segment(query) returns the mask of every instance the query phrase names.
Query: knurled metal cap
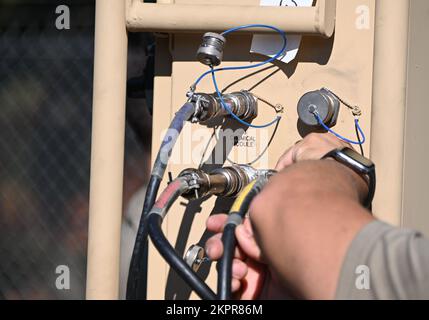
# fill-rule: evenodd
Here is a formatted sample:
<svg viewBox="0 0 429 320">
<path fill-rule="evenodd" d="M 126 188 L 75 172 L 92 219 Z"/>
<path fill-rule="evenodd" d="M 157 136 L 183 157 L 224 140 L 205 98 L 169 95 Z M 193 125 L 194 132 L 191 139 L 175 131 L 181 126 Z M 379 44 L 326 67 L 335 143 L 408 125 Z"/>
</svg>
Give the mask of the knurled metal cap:
<svg viewBox="0 0 429 320">
<path fill-rule="evenodd" d="M 339 103 L 337 99 L 331 95 L 327 90 L 321 89 L 322 90 L 311 91 L 302 96 L 298 103 L 297 109 L 300 120 L 305 124 L 309 126 L 318 126 L 320 125 L 314 113 L 317 111 L 319 116 L 324 123 L 329 126 L 335 125 L 338 114 L 339 108 Z"/>
<path fill-rule="evenodd" d="M 209 66 L 217 66 L 221 64 L 223 57 L 223 52 L 226 41 L 225 37 L 219 34 L 210 32 L 204 34 L 202 43 L 199 48 L 197 52 L 197 59 L 202 63 Z"/>
</svg>

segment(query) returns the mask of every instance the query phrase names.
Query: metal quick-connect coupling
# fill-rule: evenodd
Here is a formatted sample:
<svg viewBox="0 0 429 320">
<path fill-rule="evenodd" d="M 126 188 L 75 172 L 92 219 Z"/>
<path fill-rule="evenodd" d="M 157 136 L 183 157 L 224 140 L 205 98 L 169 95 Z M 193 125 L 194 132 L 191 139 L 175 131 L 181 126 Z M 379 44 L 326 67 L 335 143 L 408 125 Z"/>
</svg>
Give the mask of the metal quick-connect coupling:
<svg viewBox="0 0 429 320">
<path fill-rule="evenodd" d="M 236 116 L 245 121 L 250 121 L 257 117 L 258 113 L 258 99 L 248 91 L 241 91 L 222 95 L 224 102 L 230 110 L 224 108 L 220 99 L 217 94 L 194 93 L 189 101 L 195 105 L 195 113 L 192 122 L 204 123 L 216 118 L 225 117 L 230 115 L 230 111 L 236 115 Z"/>
<path fill-rule="evenodd" d="M 190 188 L 191 189 L 182 196 L 189 200 L 193 200 L 204 197 L 214 195 L 224 197 L 235 197 L 239 195 L 246 185 L 255 179 L 264 175 L 268 177 L 272 175 L 275 172 L 271 170 L 257 170 L 249 166 L 244 165 L 227 167 L 217 169 L 209 173 L 206 173 L 201 170 L 195 169 L 186 169 L 178 176 L 187 178 Z"/>
</svg>

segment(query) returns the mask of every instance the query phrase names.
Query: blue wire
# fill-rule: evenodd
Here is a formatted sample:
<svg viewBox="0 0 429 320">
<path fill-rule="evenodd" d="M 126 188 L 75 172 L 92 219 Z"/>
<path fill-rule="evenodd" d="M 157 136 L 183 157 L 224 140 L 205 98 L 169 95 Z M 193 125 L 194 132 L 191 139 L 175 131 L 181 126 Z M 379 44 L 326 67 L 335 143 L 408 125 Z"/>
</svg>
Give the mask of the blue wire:
<svg viewBox="0 0 429 320">
<path fill-rule="evenodd" d="M 287 38 L 285 32 L 273 26 L 266 25 L 260 24 L 251 24 L 249 25 L 245 25 L 233 28 L 226 31 L 221 34 L 225 36 L 230 33 L 240 30 L 250 28 L 265 28 L 273 30 L 277 32 L 282 36 L 283 40 L 283 45 L 280 51 L 274 56 L 262 62 L 253 65 L 233 67 L 226 67 L 215 69 L 210 70 L 202 74 L 196 81 L 193 86 L 196 87 L 201 81 L 203 79 L 208 75 L 214 72 L 226 71 L 233 70 L 244 70 L 248 69 L 255 68 L 265 65 L 274 61 L 281 57 L 284 53 L 286 49 L 287 45 Z"/>
<path fill-rule="evenodd" d="M 359 120 L 355 118 L 355 122 L 356 126 L 362 137 L 362 141 L 358 142 L 350 140 L 340 135 L 327 126 L 322 120 L 317 112 L 315 112 L 314 115 L 321 126 L 328 132 L 334 135 L 338 138 L 350 144 L 355 145 L 361 145 L 365 144 L 366 140 L 365 134 L 359 124 Z"/>
<path fill-rule="evenodd" d="M 277 123 L 281 120 L 281 117 L 279 116 L 273 121 L 265 125 L 253 125 L 241 119 L 236 115 L 234 114 L 230 108 L 225 102 L 219 89 L 218 86 L 215 75 L 215 72 L 212 72 L 212 77 L 216 92 L 220 100 L 222 105 L 233 118 L 240 123 L 249 127 L 254 128 L 260 129 L 269 127 Z"/>
<path fill-rule="evenodd" d="M 233 67 L 227 67 L 215 69 L 212 68 L 208 71 L 202 74 L 196 81 L 193 86 L 195 88 L 201 81 L 204 78 L 209 74 L 212 74 L 212 78 L 215 89 L 218 96 L 223 107 L 235 120 L 244 125 L 248 127 L 260 129 L 269 127 L 277 123 L 282 119 L 279 115 L 276 119 L 269 123 L 265 125 L 253 125 L 241 119 L 236 115 L 232 111 L 228 105 L 226 104 L 218 87 L 216 79 L 215 73 L 220 71 L 237 70 L 244 70 L 248 69 L 255 68 L 265 65 L 274 61 L 281 57 L 284 53 L 286 49 L 287 45 L 287 38 L 285 32 L 273 26 L 266 25 L 260 24 L 251 24 L 249 25 L 245 25 L 229 29 L 222 33 L 223 36 L 236 31 L 249 28 L 265 28 L 273 30 L 277 32 L 282 36 L 283 40 L 283 45 L 280 51 L 274 56 L 262 62 L 253 65 Z"/>
</svg>

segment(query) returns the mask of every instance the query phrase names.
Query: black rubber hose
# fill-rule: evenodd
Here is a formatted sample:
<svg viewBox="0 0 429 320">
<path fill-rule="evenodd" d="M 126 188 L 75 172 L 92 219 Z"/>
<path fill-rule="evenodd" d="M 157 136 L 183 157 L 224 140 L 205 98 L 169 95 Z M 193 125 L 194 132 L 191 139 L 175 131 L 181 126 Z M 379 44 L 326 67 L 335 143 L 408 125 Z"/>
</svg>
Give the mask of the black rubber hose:
<svg viewBox="0 0 429 320">
<path fill-rule="evenodd" d="M 218 265 L 218 275 L 219 279 L 218 284 L 218 299 L 223 300 L 232 300 L 232 266 L 234 257 L 234 253 L 236 245 L 236 241 L 235 234 L 236 224 L 227 224 L 224 229 L 222 236 L 222 241 L 224 248 L 224 253 Z"/>
<path fill-rule="evenodd" d="M 156 199 L 160 184 L 164 175 L 173 148 L 186 122 L 191 118 L 195 111 L 195 106 L 190 103 L 185 103 L 182 107 L 176 114 L 170 125 L 169 129 L 160 147 L 151 175 L 147 190 L 133 251 L 130 263 L 127 285 L 126 295 L 126 299 L 131 300 L 141 299 L 146 300 L 147 296 L 147 275 L 148 253 L 148 231 L 145 222 L 150 210 L 153 206 Z"/>
<path fill-rule="evenodd" d="M 224 228 L 222 237 L 223 249 L 224 249 L 223 254 L 218 266 L 218 300 L 228 300 L 232 299 L 232 269 L 235 249 L 237 244 L 235 236 L 235 230 L 237 226 L 236 222 L 227 222 Z M 253 187 L 245 197 L 238 212 L 230 212 L 230 216 L 234 214 L 238 215 L 242 219 L 244 219 L 254 198 L 260 193 L 268 180 L 266 177 L 260 177 Z"/>
<path fill-rule="evenodd" d="M 145 220 L 145 218 L 154 204 L 161 181 L 160 177 L 151 176 L 147 187 L 145 199 L 141 217 L 136 237 L 133 253 L 131 258 L 127 284 L 126 299 L 131 300 L 141 299 L 146 300 L 147 296 L 147 272 L 148 250 L 148 232 Z"/>
<path fill-rule="evenodd" d="M 165 237 L 161 229 L 162 217 L 157 214 L 151 214 L 147 219 L 148 228 L 150 237 L 154 245 L 162 256 L 181 278 L 185 280 L 188 285 L 196 292 L 201 299 L 208 300 L 216 300 L 216 294 L 208 287 L 204 281 L 200 279 L 197 275 L 176 252 Z"/>
</svg>

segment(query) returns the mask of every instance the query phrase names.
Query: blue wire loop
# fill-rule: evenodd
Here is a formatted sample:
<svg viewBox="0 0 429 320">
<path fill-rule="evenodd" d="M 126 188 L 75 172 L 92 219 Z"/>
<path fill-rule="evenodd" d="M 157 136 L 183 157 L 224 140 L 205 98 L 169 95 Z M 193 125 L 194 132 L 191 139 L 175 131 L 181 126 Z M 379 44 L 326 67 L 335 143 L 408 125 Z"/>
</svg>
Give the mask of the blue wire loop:
<svg viewBox="0 0 429 320">
<path fill-rule="evenodd" d="M 224 36 L 230 33 L 244 29 L 253 28 L 265 28 L 270 29 L 277 32 L 282 37 L 283 41 L 283 45 L 280 51 L 274 56 L 262 62 L 255 64 L 245 66 L 229 67 L 218 68 L 213 70 L 210 70 L 202 74 L 194 83 L 193 87 L 196 87 L 205 77 L 213 72 L 217 73 L 218 72 L 222 71 L 239 70 L 243 70 L 255 68 L 265 65 L 274 61 L 280 58 L 284 53 L 286 49 L 287 45 L 287 38 L 285 32 L 273 26 L 257 24 L 252 24 L 248 25 L 245 25 L 233 28 L 226 31 L 221 34 Z"/>
<path fill-rule="evenodd" d="M 264 125 L 253 125 L 241 119 L 236 115 L 234 114 L 230 108 L 225 102 L 219 89 L 218 86 L 214 72 L 212 72 L 213 83 L 215 87 L 216 92 L 220 100 L 223 107 L 235 120 L 244 125 L 253 128 L 259 129 L 266 128 L 278 123 L 281 119 L 281 116 L 276 117 L 276 119 L 269 123 Z"/>
<path fill-rule="evenodd" d="M 355 124 L 358 130 L 362 137 L 362 141 L 357 142 L 346 138 L 337 133 L 327 126 L 323 121 L 317 111 L 313 113 L 320 125 L 328 132 L 334 135 L 338 138 L 350 144 L 355 145 L 361 145 L 365 144 L 366 140 L 365 134 L 359 124 L 359 119 L 355 118 Z"/>
<path fill-rule="evenodd" d="M 217 94 L 220 100 L 222 105 L 235 120 L 242 124 L 252 128 L 257 128 L 259 129 L 269 127 L 275 124 L 281 120 L 281 117 L 279 116 L 273 121 L 265 125 L 253 125 L 243 120 L 236 116 L 225 102 L 220 91 L 217 83 L 215 74 L 220 71 L 241 70 L 256 68 L 270 63 L 280 58 L 284 53 L 286 49 L 287 45 L 287 38 L 285 32 L 273 26 L 266 25 L 260 24 L 251 24 L 249 25 L 245 25 L 233 28 L 223 32 L 222 35 L 225 36 L 229 34 L 240 30 L 252 28 L 263 28 L 270 29 L 277 32 L 281 36 L 283 40 L 283 45 L 279 52 L 274 56 L 262 62 L 255 64 L 245 66 L 229 67 L 218 68 L 216 69 L 212 68 L 208 71 L 202 74 L 195 82 L 192 87 L 193 90 L 195 90 L 197 86 L 207 75 L 211 74 L 214 86 Z"/>
</svg>

